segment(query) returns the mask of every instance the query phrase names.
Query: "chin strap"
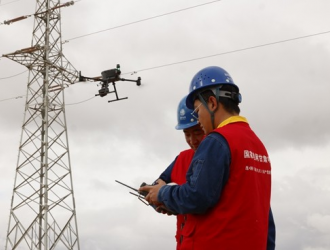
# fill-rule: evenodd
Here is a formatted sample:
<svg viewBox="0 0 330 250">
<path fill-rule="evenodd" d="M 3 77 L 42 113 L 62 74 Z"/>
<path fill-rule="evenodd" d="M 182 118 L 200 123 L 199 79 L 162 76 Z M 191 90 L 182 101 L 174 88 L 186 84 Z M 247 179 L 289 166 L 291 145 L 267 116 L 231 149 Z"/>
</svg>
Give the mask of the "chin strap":
<svg viewBox="0 0 330 250">
<path fill-rule="evenodd" d="M 200 93 L 198 93 L 198 97 L 201 102 L 205 108 L 206 108 L 209 113 L 211 117 L 212 129 L 215 129 L 214 120 L 214 112 L 209 109 L 207 104 L 203 98 Z"/>
<path fill-rule="evenodd" d="M 222 86 L 219 86 L 219 87 L 211 89 L 215 96 L 217 101 L 217 106 L 216 110 L 217 110 L 219 103 L 218 104 L 219 98 L 220 97 L 230 98 L 236 102 L 241 103 L 242 99 L 241 95 L 240 93 L 222 90 L 221 89 Z M 201 95 L 201 93 L 198 93 L 197 96 L 200 101 L 207 110 L 209 113 L 211 117 L 212 127 L 214 130 L 217 126 L 214 123 L 215 118 L 214 117 L 214 111 L 212 111 L 209 109 L 207 104 Z"/>
</svg>

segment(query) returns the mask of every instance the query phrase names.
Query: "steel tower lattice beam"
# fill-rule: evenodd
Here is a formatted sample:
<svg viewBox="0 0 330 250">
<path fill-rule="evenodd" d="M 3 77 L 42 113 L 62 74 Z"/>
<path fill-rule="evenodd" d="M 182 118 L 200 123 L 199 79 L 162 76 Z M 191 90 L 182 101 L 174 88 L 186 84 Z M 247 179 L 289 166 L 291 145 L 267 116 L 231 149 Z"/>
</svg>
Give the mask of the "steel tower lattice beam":
<svg viewBox="0 0 330 250">
<path fill-rule="evenodd" d="M 7 54 L 2 55 L 27 67 L 29 71 L 25 109 L 14 184 L 5 249 L 28 249 L 32 250 L 69 249 L 80 249 L 71 168 L 65 112 L 64 87 L 78 81 L 78 73 L 65 57 L 62 52 L 62 46 L 60 17 L 60 8 L 74 3 L 72 2 L 61 4 L 59 0 L 36 0 L 35 24 L 32 35 L 32 43 L 30 47 Z"/>
</svg>

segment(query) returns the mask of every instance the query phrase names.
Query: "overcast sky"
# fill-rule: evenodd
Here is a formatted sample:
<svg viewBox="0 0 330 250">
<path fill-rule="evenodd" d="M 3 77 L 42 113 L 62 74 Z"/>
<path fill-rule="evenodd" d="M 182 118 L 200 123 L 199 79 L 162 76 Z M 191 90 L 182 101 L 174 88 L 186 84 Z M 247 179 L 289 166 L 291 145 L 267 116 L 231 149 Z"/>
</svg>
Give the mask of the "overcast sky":
<svg viewBox="0 0 330 250">
<path fill-rule="evenodd" d="M 279 0 L 275 1 L 249 0 L 224 0 L 114 29 L 111 28 L 208 2 L 200 0 L 135 1 L 81 0 L 70 7 L 62 8 L 62 41 L 69 40 L 63 46 L 64 54 L 74 67 L 87 76 L 98 76 L 103 70 L 114 68 L 118 62 L 123 72 L 137 72 L 122 77 L 135 79 L 139 76 L 143 79 L 141 88 L 130 82 L 117 82 L 119 96 L 129 99 L 107 104 L 111 96 L 92 98 L 99 89 L 96 83 L 76 83 L 65 90 L 66 113 L 81 250 L 116 249 L 175 249 L 175 218 L 158 214 L 129 194 L 127 189 L 114 182 L 115 178 L 137 187 L 144 181 L 150 183 L 168 166 L 179 152 L 187 148 L 182 131 L 175 130 L 177 104 L 187 94 L 190 81 L 196 72 L 207 66 L 221 66 L 229 72 L 242 92 L 241 114 L 247 118 L 252 128 L 259 136 L 267 148 L 272 162 L 272 205 L 277 231 L 277 250 L 330 250 L 330 244 L 330 124 L 330 33 L 319 34 L 330 31 L 330 2 L 326 0 Z M 0 250 L 5 245 L 12 191 L 24 110 L 27 72 L 11 78 L 6 78 L 26 71 L 24 67 L 6 58 L 0 58 Z M 8 25 L 0 25 L 0 55 L 31 46 L 33 24 L 33 18 Z M 2 1 L 0 3 L 0 22 L 20 16 L 35 13 L 35 0 Z M 107 29 L 111 30 L 87 36 L 81 36 Z M 182 63 L 178 62 L 205 57 L 207 58 Z M 172 66 L 155 68 L 167 64 Z M 303 39 L 291 39 L 309 36 Z"/>
</svg>

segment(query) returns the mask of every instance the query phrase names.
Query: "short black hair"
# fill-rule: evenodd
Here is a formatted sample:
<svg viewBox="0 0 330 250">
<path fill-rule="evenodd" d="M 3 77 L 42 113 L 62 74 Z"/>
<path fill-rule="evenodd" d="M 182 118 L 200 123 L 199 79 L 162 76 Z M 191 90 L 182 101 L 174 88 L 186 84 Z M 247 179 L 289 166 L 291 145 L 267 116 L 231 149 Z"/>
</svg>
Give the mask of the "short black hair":
<svg viewBox="0 0 330 250">
<path fill-rule="evenodd" d="M 236 98 L 218 97 L 218 102 L 221 103 L 226 111 L 232 114 L 235 113 L 239 114 L 240 113 L 240 109 L 238 105 L 239 105 L 239 101 L 237 97 Z M 234 93 L 233 96 L 237 96 L 238 92 L 237 88 L 234 86 L 226 84 L 218 86 L 215 88 L 221 88 L 221 91 L 227 91 L 233 93 Z M 215 95 L 211 89 L 207 89 L 201 92 L 200 93 L 200 94 L 205 102 L 207 102 L 210 96 L 211 98 L 211 96 L 215 97 Z"/>
</svg>

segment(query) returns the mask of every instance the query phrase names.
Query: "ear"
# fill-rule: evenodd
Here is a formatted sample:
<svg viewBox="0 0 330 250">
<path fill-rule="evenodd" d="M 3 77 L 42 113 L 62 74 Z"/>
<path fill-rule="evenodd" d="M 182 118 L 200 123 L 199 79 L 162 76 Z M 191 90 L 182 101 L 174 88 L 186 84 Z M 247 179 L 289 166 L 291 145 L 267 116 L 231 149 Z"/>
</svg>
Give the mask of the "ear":
<svg viewBox="0 0 330 250">
<path fill-rule="evenodd" d="M 216 97 L 214 96 L 210 96 L 208 102 L 208 104 L 210 111 L 215 111 L 218 107 L 218 102 Z"/>
</svg>

